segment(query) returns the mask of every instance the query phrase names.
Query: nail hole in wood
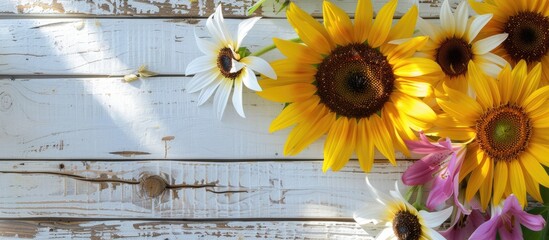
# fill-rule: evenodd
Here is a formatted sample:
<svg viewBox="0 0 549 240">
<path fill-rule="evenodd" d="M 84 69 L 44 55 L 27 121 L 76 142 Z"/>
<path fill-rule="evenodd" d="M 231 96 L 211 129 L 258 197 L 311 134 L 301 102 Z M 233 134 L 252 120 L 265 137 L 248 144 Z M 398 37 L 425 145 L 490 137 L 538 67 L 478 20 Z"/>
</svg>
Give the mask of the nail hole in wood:
<svg viewBox="0 0 549 240">
<path fill-rule="evenodd" d="M 167 183 L 162 177 L 154 175 L 152 176 L 147 176 L 141 179 L 140 183 L 140 187 L 145 196 L 152 198 L 160 196 L 165 190 L 167 186 Z"/>
</svg>

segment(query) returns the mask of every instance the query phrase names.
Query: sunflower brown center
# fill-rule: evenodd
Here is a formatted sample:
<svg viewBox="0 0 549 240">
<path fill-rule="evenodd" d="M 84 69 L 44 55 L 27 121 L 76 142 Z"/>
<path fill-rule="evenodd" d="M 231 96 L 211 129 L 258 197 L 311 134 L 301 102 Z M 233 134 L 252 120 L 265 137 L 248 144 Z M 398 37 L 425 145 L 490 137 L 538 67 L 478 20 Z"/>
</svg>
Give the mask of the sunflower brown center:
<svg viewBox="0 0 549 240">
<path fill-rule="evenodd" d="M 528 62 L 536 62 L 541 60 L 541 58 L 547 54 L 549 50 L 549 18 L 538 13 L 527 11 L 529 12 L 520 12 L 513 16 L 509 17 L 505 25 L 504 31 L 509 34 L 508 38 L 503 42 L 503 46 L 512 59 L 517 62 L 521 59 L 524 59 Z"/>
<path fill-rule="evenodd" d="M 415 240 L 420 239 L 422 233 L 421 229 L 421 225 L 417 216 L 407 211 L 399 211 L 395 216 L 392 223 L 394 232 L 396 237 L 400 240 Z"/>
<path fill-rule="evenodd" d="M 319 95 L 322 102 L 338 115 L 354 118 L 361 118 L 369 116 L 380 111 L 392 92 L 395 80 L 392 69 L 387 60 L 380 52 L 364 44 L 350 44 L 350 45 L 339 47 L 332 51 L 323 61 L 318 67 L 318 70 L 315 76 Z"/>
<path fill-rule="evenodd" d="M 458 76 L 466 73 L 469 60 L 472 60 L 473 54 L 471 47 L 467 42 L 460 38 L 448 38 L 443 42 L 437 50 L 436 55 L 436 60 L 445 74 L 452 77 Z"/>
<path fill-rule="evenodd" d="M 217 61 L 217 66 L 221 73 L 225 78 L 228 78 L 233 80 L 238 77 L 241 73 L 242 69 L 236 72 L 231 72 L 232 67 L 232 60 L 235 59 L 233 52 L 230 48 L 222 48 L 218 54 Z"/>
<path fill-rule="evenodd" d="M 477 121 L 476 125 L 477 141 L 480 147 L 488 156 L 496 161 L 510 161 L 517 158 L 527 147 L 531 136 L 532 128 L 531 120 L 521 107 L 507 104 L 487 110 Z"/>
</svg>

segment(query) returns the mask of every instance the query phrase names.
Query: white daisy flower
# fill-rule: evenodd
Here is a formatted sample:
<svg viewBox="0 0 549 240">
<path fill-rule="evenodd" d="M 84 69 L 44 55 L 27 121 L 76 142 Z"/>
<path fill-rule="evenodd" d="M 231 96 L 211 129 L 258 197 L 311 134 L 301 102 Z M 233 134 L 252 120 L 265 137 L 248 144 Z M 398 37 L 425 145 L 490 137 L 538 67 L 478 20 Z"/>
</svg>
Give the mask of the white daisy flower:
<svg viewBox="0 0 549 240">
<path fill-rule="evenodd" d="M 427 239 L 442 240 L 446 239 L 434 229 L 443 223 L 452 214 L 453 206 L 437 212 L 429 212 L 422 210 L 419 211 L 405 200 L 398 189 L 398 184 L 395 182 L 395 191 L 390 191 L 390 196 L 377 191 L 366 177 L 366 182 L 376 200 L 376 202 L 367 205 L 354 213 L 354 220 L 366 230 L 369 223 L 378 224 L 382 224 L 386 227 L 375 239 L 403 239 L 410 240 Z"/>
<path fill-rule="evenodd" d="M 243 39 L 253 26 L 260 18 L 256 17 L 241 21 L 238 27 L 236 40 L 232 38 L 224 22 L 221 6 L 220 4 L 214 13 L 207 19 L 206 26 L 212 37 L 213 42 L 199 38 L 195 35 L 198 48 L 205 55 L 197 58 L 190 62 L 185 70 L 187 75 L 195 74 L 186 87 L 189 93 L 200 91 L 198 105 L 204 104 L 215 92 L 214 101 L 214 107 L 216 110 L 217 119 L 221 119 L 229 98 L 230 94 L 234 86 L 232 98 L 232 102 L 235 109 L 240 116 L 245 117 L 242 102 L 242 96 L 243 84 L 248 88 L 257 91 L 261 91 L 254 70 L 272 79 L 276 79 L 276 75 L 269 63 L 259 57 L 253 56 L 241 57 L 238 52 Z"/>
<path fill-rule="evenodd" d="M 418 28 L 421 34 L 429 36 L 429 40 L 425 46 L 417 55 L 428 58 L 437 62 L 441 68 L 443 76 L 436 89 L 443 92 L 442 83 L 456 90 L 464 92 L 468 91 L 468 83 L 467 74 L 469 61 L 473 61 L 476 66 L 480 68 L 488 75 L 495 77 L 507 63 L 504 59 L 493 53 L 490 52 L 500 45 L 507 37 L 507 33 L 498 34 L 482 39 L 477 38 L 478 33 L 485 27 L 492 18 L 492 14 L 479 15 L 469 19 L 469 7 L 467 1 L 462 1 L 457 7 L 454 14 L 447 0 L 445 0 L 442 5 L 440 12 L 440 25 L 432 24 L 420 18 L 418 21 Z"/>
</svg>

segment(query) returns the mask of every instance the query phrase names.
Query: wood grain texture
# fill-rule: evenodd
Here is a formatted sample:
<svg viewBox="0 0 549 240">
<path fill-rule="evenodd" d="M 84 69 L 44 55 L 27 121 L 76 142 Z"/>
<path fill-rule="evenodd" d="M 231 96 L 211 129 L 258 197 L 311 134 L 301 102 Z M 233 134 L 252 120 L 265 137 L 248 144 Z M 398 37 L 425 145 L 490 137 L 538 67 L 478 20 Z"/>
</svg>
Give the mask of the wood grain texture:
<svg viewBox="0 0 549 240">
<path fill-rule="evenodd" d="M 294 221 L 262 222 L 247 221 L 243 222 L 236 221 L 228 222 L 224 221 L 208 222 L 154 221 L 78 221 L 74 222 L 60 221 L 55 222 L 49 221 L 0 221 L 0 238 L 5 239 L 90 239 L 96 240 L 101 239 L 157 239 L 164 240 L 187 239 L 216 239 L 245 240 L 258 239 L 335 239 L 339 240 L 364 239 L 374 239 L 381 229 L 373 227 L 368 233 L 355 223 L 351 222 L 307 221 L 292 222 Z"/>
<path fill-rule="evenodd" d="M 215 11 L 215 7 L 219 4 L 223 4 L 224 15 L 228 17 L 246 17 L 246 10 L 255 3 L 255 0 L 224 1 L 216 0 L 168 0 L 164 1 L 154 0 L 89 0 L 85 1 L 81 0 L 77 1 L 69 0 L 10 0 L 0 2 L 0 14 L 9 16 L 13 14 L 23 15 L 31 15 L 37 17 L 43 16 L 74 15 L 87 15 L 88 17 L 115 16 L 168 17 L 207 17 Z M 420 15 L 424 17 L 438 17 L 442 0 L 419 0 L 420 11 Z M 273 0 L 267 0 L 263 7 L 258 10 L 255 15 L 283 18 L 285 17 L 284 12 L 278 13 L 280 4 Z M 320 17 L 322 12 L 322 0 L 299 0 L 295 3 L 314 16 Z M 356 4 L 356 0 L 335 0 L 334 3 L 351 15 L 354 15 Z M 410 0 L 401 0 L 398 7 L 395 15 L 398 17 L 404 14 L 414 1 Z M 373 0 L 374 10 L 377 12 L 388 0 Z M 462 0 L 450 0 L 451 5 L 455 6 Z"/>
<path fill-rule="evenodd" d="M 35 218 L 69 218 L 134 219 L 138 218 L 187 219 L 202 219 L 279 218 L 303 218 L 320 220 L 338 218 L 351 220 L 352 212 L 370 201 L 374 200 L 366 186 L 364 179 L 367 175 L 375 186 L 388 193 L 388 189 L 394 189 L 394 182 L 400 178 L 401 174 L 411 163 L 406 161 L 399 161 L 397 168 L 385 162 L 376 163 L 371 173 L 364 174 L 356 161 L 352 161 L 340 172 L 321 172 L 322 163 L 318 161 L 191 162 L 177 161 L 118 161 L 114 162 L 76 161 L 0 161 L 0 219 Z M 165 180 L 166 186 L 164 191 L 156 197 L 150 197 L 143 189 L 143 180 L 149 176 L 158 176 Z"/>
<path fill-rule="evenodd" d="M 179 77 L 166 77 L 150 78 L 127 83 L 120 78 L 60 78 L 0 80 L 0 158 L 9 159 L 83 159 L 267 159 L 284 158 L 283 148 L 290 129 L 269 133 L 270 122 L 282 111 L 283 105 L 262 99 L 249 89 L 244 91 L 244 108 L 248 118 L 240 118 L 230 103 L 221 122 L 217 119 L 211 101 L 197 107 L 198 93 L 190 94 L 185 91 L 185 85 L 191 78 Z M 323 159 L 323 137 L 292 158 L 311 159 Z M 404 158 L 403 154 L 398 154 L 397 158 Z M 378 153 L 375 158 L 383 158 Z"/>
<path fill-rule="evenodd" d="M 184 75 L 186 66 L 194 59 L 204 54 L 197 49 L 194 31 L 201 38 L 211 38 L 205 27 L 205 20 L 187 19 L 70 19 L 0 19 L 0 55 L 0 75 L 11 77 L 13 75 L 63 75 L 67 76 L 82 75 L 118 76 L 135 73 L 140 66 L 147 65 L 149 70 L 160 74 L 171 75 Z M 260 19 L 242 43 L 253 52 L 273 44 L 272 37 L 286 39 L 294 38 L 298 36 L 285 19 Z M 275 50 L 261 56 L 268 61 L 283 58 L 279 51 Z M 226 20 L 228 26 L 235 34 L 239 20 Z"/>
</svg>

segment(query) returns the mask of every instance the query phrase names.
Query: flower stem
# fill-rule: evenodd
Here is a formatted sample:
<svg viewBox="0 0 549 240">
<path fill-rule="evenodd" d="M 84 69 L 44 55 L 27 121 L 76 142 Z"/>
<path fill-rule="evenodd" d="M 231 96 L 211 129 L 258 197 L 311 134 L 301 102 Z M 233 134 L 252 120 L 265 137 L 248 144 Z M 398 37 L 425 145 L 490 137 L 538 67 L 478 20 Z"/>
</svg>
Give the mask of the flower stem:
<svg viewBox="0 0 549 240">
<path fill-rule="evenodd" d="M 274 44 L 267 46 L 252 54 L 250 55 L 255 56 L 260 56 L 276 48 L 275 44 Z M 300 43 L 302 42 L 300 38 L 299 37 L 297 38 L 289 39 L 289 41 L 296 42 L 296 43 Z"/>
</svg>

